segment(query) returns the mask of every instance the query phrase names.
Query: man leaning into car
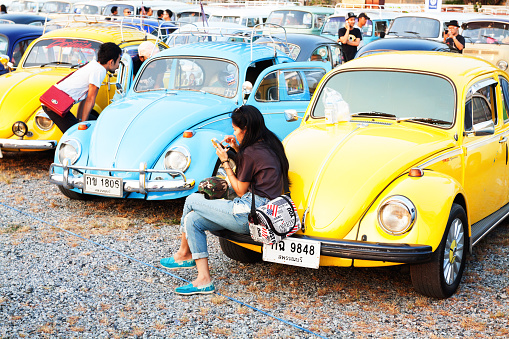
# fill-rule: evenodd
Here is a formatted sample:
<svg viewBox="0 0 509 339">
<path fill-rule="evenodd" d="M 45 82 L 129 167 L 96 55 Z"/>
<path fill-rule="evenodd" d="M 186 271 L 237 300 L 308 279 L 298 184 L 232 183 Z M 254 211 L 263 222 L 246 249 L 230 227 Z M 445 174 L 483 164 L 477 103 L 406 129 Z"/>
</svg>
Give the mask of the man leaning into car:
<svg viewBox="0 0 509 339">
<path fill-rule="evenodd" d="M 76 101 L 80 101 L 85 97 L 86 99 L 80 102 L 78 107 L 77 118 L 70 112 L 63 117 L 52 111 L 47 106 L 41 106 L 48 116 L 58 127 L 64 133 L 72 126 L 78 122 L 87 120 L 92 112 L 99 89 L 108 71 L 113 73 L 119 66 L 121 50 L 115 43 L 109 42 L 101 45 L 97 55 L 97 61 L 93 60 L 75 72 L 63 81 L 54 86 L 66 93 Z"/>
</svg>

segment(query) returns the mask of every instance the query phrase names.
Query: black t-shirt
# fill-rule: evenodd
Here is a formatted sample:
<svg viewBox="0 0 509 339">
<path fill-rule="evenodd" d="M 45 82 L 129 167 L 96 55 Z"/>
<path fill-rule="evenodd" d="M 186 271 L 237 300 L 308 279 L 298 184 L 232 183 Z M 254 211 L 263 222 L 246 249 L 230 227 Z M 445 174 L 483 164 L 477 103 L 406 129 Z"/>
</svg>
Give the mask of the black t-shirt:
<svg viewBox="0 0 509 339">
<path fill-rule="evenodd" d="M 349 61 L 353 59 L 354 58 L 357 51 L 357 46 L 353 46 L 346 44 L 342 44 L 342 50 L 345 60 L 345 61 Z M 362 34 L 360 30 L 356 27 L 353 28 L 353 29 L 349 31 L 349 34 L 348 41 L 355 41 L 358 37 L 361 41 L 362 39 Z M 340 38 L 346 34 L 346 29 L 347 28 L 343 27 L 338 30 L 338 37 Z"/>
<path fill-rule="evenodd" d="M 456 52 L 461 53 L 463 52 L 463 50 L 459 50 L 456 46 L 453 39 L 452 38 L 448 38 L 446 41 L 446 43 L 451 49 L 452 50 Z M 461 43 L 463 45 L 463 49 L 465 46 L 465 40 L 463 36 L 459 35 L 457 35 L 456 38 L 460 44 Z"/>
<path fill-rule="evenodd" d="M 279 159 L 276 154 L 262 143 L 259 142 L 255 144 L 247 147 L 242 154 L 242 161 L 238 164 L 237 173 L 238 180 L 242 182 L 254 182 L 255 190 L 255 194 L 266 198 L 273 199 L 281 195 L 283 188 L 283 181 L 281 165 Z M 251 187 L 249 189 L 251 192 Z"/>
</svg>

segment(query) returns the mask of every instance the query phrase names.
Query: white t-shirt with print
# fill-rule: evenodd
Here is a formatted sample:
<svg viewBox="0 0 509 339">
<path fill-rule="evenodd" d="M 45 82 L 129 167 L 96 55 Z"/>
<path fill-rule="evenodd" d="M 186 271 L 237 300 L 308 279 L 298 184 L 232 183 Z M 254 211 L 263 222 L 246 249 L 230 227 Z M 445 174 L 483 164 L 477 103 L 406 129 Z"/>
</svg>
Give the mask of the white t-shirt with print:
<svg viewBox="0 0 509 339">
<path fill-rule="evenodd" d="M 69 95 L 76 101 L 79 100 L 83 100 L 88 92 L 89 84 L 91 84 L 99 88 L 107 73 L 106 68 L 96 61 L 92 60 L 86 65 L 74 72 L 73 74 L 63 81 L 55 86 Z"/>
</svg>

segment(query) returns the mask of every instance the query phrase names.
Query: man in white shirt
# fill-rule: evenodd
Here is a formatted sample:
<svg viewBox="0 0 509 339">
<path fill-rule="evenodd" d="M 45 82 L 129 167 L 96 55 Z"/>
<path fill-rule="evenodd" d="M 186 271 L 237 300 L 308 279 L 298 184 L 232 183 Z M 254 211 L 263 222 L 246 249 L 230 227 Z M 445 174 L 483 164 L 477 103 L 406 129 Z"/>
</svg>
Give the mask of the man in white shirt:
<svg viewBox="0 0 509 339">
<path fill-rule="evenodd" d="M 99 89 L 108 71 L 113 73 L 119 66 L 121 54 L 121 49 L 115 43 L 109 42 L 101 45 L 97 55 L 97 61 L 93 60 L 86 65 L 76 71 L 63 81 L 54 86 L 68 94 L 76 102 L 80 101 L 76 117 L 70 112 L 63 117 L 50 110 L 47 106 L 41 106 L 48 116 L 59 128 L 63 133 L 72 126 L 78 122 L 88 120 L 90 114 L 93 109 Z"/>
</svg>

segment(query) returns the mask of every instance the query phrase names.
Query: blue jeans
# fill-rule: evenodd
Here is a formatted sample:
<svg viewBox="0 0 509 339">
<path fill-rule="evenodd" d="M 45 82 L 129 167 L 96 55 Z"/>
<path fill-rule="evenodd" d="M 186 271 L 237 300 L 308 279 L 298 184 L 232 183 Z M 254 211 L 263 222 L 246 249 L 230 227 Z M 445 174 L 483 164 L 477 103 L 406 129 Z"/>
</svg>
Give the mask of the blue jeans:
<svg viewBox="0 0 509 339">
<path fill-rule="evenodd" d="M 249 191 L 241 197 L 233 200 L 234 201 L 224 199 L 208 200 L 200 193 L 194 193 L 186 198 L 181 221 L 181 230 L 186 236 L 192 255 L 193 259 L 208 258 L 207 243 L 207 236 L 205 231 L 217 231 L 226 229 L 238 233 L 249 234 L 249 229 L 248 216 L 251 210 L 252 196 Z M 268 203 L 269 199 L 255 195 L 255 206 L 258 207 Z"/>
</svg>

